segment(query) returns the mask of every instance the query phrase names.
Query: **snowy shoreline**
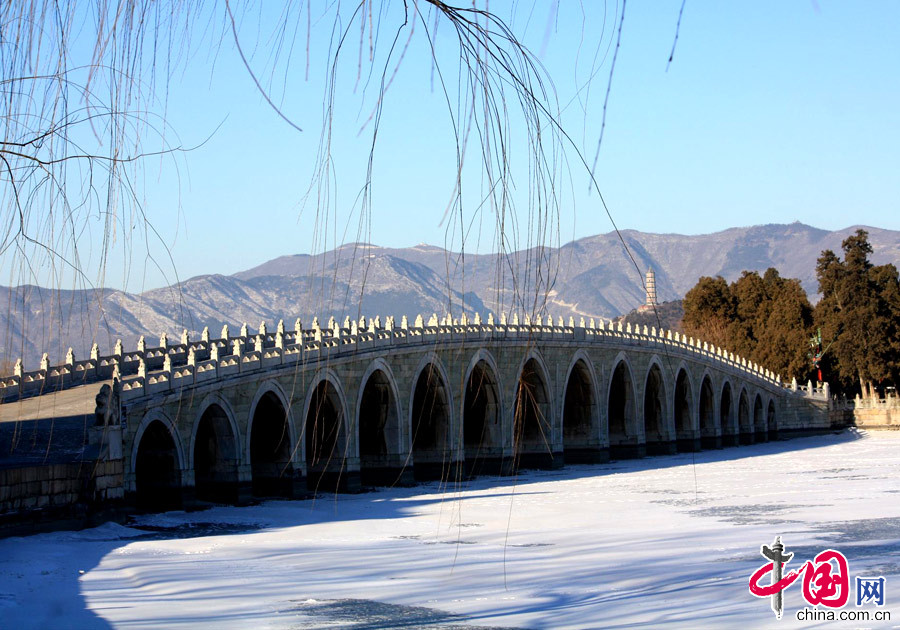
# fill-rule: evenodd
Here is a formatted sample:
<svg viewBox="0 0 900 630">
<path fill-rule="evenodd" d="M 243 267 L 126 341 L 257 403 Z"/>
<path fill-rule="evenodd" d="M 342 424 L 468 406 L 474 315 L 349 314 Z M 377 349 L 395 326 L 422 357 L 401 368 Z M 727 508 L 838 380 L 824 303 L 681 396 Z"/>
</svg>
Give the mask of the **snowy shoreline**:
<svg viewBox="0 0 900 630">
<path fill-rule="evenodd" d="M 0 617 L 9 628 L 212 627 L 218 628 L 389 627 L 687 627 L 896 627 L 900 622 L 900 606 L 895 607 L 900 571 L 900 432 L 849 432 L 720 450 L 523 473 L 517 477 L 483 477 L 457 484 L 427 484 L 354 495 L 323 495 L 312 501 L 269 501 L 255 507 L 217 507 L 193 513 L 175 512 L 139 517 L 131 527 L 111 523 L 78 532 L 58 532 L 0 540 Z M 779 534 L 795 557 L 791 569 L 828 547 L 846 554 L 852 575 L 883 575 L 887 580 L 885 610 L 893 612 L 891 624 L 797 621 L 796 614 L 803 606 L 799 584 L 785 591 L 785 617 L 777 622 L 766 599 L 753 598 L 747 587 L 750 574 L 765 562 L 758 549 Z"/>
</svg>

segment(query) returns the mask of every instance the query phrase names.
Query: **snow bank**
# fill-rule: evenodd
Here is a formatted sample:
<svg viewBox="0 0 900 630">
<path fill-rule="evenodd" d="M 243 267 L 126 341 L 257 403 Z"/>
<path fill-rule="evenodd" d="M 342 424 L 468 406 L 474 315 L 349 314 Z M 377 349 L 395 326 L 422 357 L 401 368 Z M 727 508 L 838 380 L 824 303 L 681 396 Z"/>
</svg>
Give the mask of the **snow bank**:
<svg viewBox="0 0 900 630">
<path fill-rule="evenodd" d="M 516 478 L 487 477 L 457 484 L 434 484 L 355 495 L 323 495 L 314 501 L 274 501 L 250 508 L 220 507 L 201 512 L 152 515 L 129 527 L 110 524 L 82 532 L 62 532 L 0 541 L 0 605 L 5 627 L 206 627 L 231 628 L 493 626 L 536 627 L 817 627 L 795 618 L 802 605 L 799 582 L 785 592 L 785 618 L 776 622 L 768 601 L 748 594 L 749 575 L 765 562 L 758 550 L 779 535 L 795 557 L 789 569 L 831 546 L 848 556 L 851 575 L 884 575 L 887 579 L 887 608 L 900 625 L 900 620 L 900 516 L 900 433 L 847 433 L 715 451 L 524 474 Z M 880 627 L 873 623 L 825 623 L 822 627 Z"/>
</svg>

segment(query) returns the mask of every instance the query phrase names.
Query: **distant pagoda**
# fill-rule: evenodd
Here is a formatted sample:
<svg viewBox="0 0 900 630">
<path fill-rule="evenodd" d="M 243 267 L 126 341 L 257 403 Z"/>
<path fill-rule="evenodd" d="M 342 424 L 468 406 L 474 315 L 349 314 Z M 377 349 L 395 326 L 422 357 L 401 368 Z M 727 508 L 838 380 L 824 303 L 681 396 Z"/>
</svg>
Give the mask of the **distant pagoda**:
<svg viewBox="0 0 900 630">
<path fill-rule="evenodd" d="M 645 303 L 639 306 L 637 310 L 641 313 L 655 310 L 658 303 L 656 289 L 655 274 L 652 268 L 649 268 L 645 277 L 645 284 L 646 294 Z"/>
</svg>

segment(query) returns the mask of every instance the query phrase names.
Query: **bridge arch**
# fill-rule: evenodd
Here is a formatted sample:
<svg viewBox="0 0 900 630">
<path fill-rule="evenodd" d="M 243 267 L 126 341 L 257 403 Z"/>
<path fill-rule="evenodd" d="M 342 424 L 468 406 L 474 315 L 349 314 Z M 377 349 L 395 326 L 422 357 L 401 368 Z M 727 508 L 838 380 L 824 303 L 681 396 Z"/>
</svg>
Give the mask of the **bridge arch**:
<svg viewBox="0 0 900 630">
<path fill-rule="evenodd" d="M 304 402 L 303 429 L 308 488 L 316 490 L 338 488 L 342 482 L 342 475 L 346 470 L 346 460 L 349 454 L 350 444 L 348 409 L 346 396 L 340 379 L 329 367 L 318 370 L 309 385 Z"/>
<path fill-rule="evenodd" d="M 595 372 L 593 362 L 583 349 L 579 349 L 572 357 L 566 373 L 562 403 L 560 411 L 564 457 L 567 462 L 592 462 L 601 461 L 606 458 L 601 452 L 605 445 L 601 436 L 607 434 L 602 428 L 598 388 L 599 380 Z"/>
<path fill-rule="evenodd" d="M 293 493 L 294 464 L 298 447 L 294 419 L 288 397 L 279 383 L 271 378 L 260 383 L 251 402 L 247 425 L 245 449 L 245 460 L 251 468 L 251 479 L 252 493 L 257 496 L 275 496 L 290 497 Z"/>
<path fill-rule="evenodd" d="M 669 406 L 663 365 L 658 355 L 654 354 L 651 358 L 644 381 L 643 396 L 643 427 L 647 454 L 666 454 L 675 452 L 674 433 L 670 426 Z"/>
<path fill-rule="evenodd" d="M 459 444 L 453 439 L 456 434 L 453 401 L 449 378 L 442 361 L 433 351 L 422 357 L 414 373 L 410 395 L 409 424 L 411 435 L 411 452 L 415 479 L 423 480 L 455 478 L 458 471 L 451 470 L 455 462 L 459 461 Z"/>
<path fill-rule="evenodd" d="M 754 443 L 754 433 L 752 411 L 750 404 L 750 395 L 746 386 L 742 386 L 738 402 L 738 421 L 740 436 L 740 444 L 750 444 Z"/>
<path fill-rule="evenodd" d="M 475 353 L 470 360 L 466 370 L 462 397 L 460 403 L 460 423 L 466 471 L 468 475 L 483 473 L 496 474 L 501 472 L 505 431 L 503 400 L 501 394 L 503 390 L 496 361 L 490 352 L 482 348 Z"/>
<path fill-rule="evenodd" d="M 754 397 L 753 410 L 753 424 L 755 435 L 755 440 L 758 442 L 762 442 L 767 441 L 768 437 L 767 430 L 767 426 L 764 407 L 761 394 L 757 392 Z"/>
<path fill-rule="evenodd" d="M 778 435 L 776 408 L 774 397 L 770 397 L 768 401 L 767 410 L 767 423 L 768 439 L 773 440 L 777 439 Z"/>
<path fill-rule="evenodd" d="M 134 479 L 135 503 L 139 509 L 157 511 L 181 507 L 183 482 L 185 467 L 185 456 L 182 443 L 175 423 L 164 413 L 157 409 L 152 409 L 145 414 L 136 432 L 132 446 L 131 469 Z"/>
<path fill-rule="evenodd" d="M 723 380 L 719 396 L 719 422 L 722 432 L 722 440 L 723 446 L 736 446 L 739 434 L 737 414 L 735 412 L 736 399 L 734 393 L 734 387 L 730 379 L 726 377 Z"/>
<path fill-rule="evenodd" d="M 715 396 L 712 377 L 708 369 L 705 369 L 701 381 L 698 408 L 699 422 L 701 437 L 701 447 L 706 448 L 722 448 L 722 425 L 716 413 Z"/>
<path fill-rule="evenodd" d="M 625 458 L 642 457 L 645 453 L 645 445 L 638 427 L 636 408 L 636 399 L 632 366 L 625 352 L 619 352 L 612 363 L 612 368 L 607 393 L 607 423 L 611 458 Z"/>
<path fill-rule="evenodd" d="M 402 472 L 403 463 L 409 450 L 408 443 L 409 437 L 402 422 L 401 399 L 394 375 L 387 361 L 379 356 L 369 364 L 360 382 L 356 405 L 358 438 L 356 442 L 356 454 L 360 460 L 360 476 L 362 484 L 382 485 L 395 483 Z"/>
<path fill-rule="evenodd" d="M 290 403 L 290 399 L 279 382 L 273 379 L 266 379 L 259 384 L 250 405 L 250 413 L 248 417 L 246 440 L 244 447 L 244 461 L 249 463 L 252 455 L 250 440 L 257 410 L 261 402 L 267 395 L 275 398 L 284 410 L 287 421 L 287 428 L 291 448 L 295 448 L 297 440 L 295 424 Z"/>
<path fill-rule="evenodd" d="M 516 467 L 521 468 L 550 468 L 554 466 L 554 456 L 556 437 L 559 433 L 551 400 L 552 384 L 546 364 L 540 352 L 532 347 L 522 359 L 516 376 L 513 409 L 513 450 Z"/>
<path fill-rule="evenodd" d="M 673 406 L 676 436 L 678 450 L 682 452 L 699 451 L 701 445 L 695 417 L 695 389 L 691 375 L 686 362 L 682 361 L 679 366 L 676 375 L 673 399 Z"/>
<path fill-rule="evenodd" d="M 217 393 L 211 393 L 205 397 L 199 406 L 192 428 L 187 468 L 193 471 L 195 490 L 198 499 L 229 503 L 236 502 L 238 498 L 239 468 L 242 463 L 241 439 L 233 410 L 227 400 Z"/>
</svg>

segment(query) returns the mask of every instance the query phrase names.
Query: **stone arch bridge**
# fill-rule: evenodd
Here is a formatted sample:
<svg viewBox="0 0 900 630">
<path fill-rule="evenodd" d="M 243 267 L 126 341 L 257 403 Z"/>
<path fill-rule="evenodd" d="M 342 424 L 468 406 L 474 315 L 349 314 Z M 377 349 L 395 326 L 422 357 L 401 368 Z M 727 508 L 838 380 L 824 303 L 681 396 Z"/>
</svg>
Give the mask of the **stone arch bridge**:
<svg viewBox="0 0 900 630">
<path fill-rule="evenodd" d="M 303 327 L 298 319 L 293 331 L 242 328 L 238 336 L 229 336 L 227 325 L 216 340 L 205 329 L 200 340 L 191 340 L 185 332 L 178 344 L 162 337 L 157 347 L 148 347 L 142 338 L 132 353 L 118 345 L 113 355 L 76 361 L 70 352 L 64 365 L 26 373 L 20 368 L 1 384 L 8 391 L 56 387 L 115 378 L 115 385 L 98 396 L 97 416 L 112 458 L 120 458 L 125 497 L 151 507 L 174 505 L 194 499 L 241 502 L 252 496 L 301 496 L 318 489 L 353 490 L 363 486 L 437 479 L 453 480 L 476 474 L 509 474 L 519 469 L 733 446 L 829 428 L 821 390 L 782 383 L 780 377 L 731 353 L 670 331 L 538 318 L 439 319 L 417 317 L 414 322 L 372 319 Z"/>
</svg>

